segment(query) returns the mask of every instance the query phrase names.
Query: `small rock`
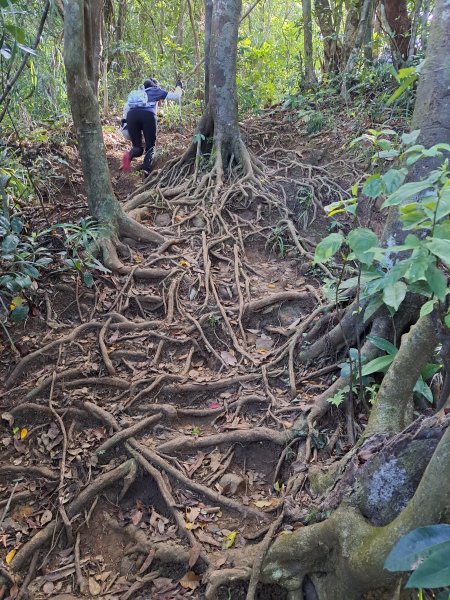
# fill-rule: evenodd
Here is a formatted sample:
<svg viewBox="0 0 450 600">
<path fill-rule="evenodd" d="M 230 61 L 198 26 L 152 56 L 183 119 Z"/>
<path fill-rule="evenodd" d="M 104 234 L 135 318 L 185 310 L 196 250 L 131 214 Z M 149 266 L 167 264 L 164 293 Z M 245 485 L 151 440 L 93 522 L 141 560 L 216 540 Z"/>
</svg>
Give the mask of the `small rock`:
<svg viewBox="0 0 450 600">
<path fill-rule="evenodd" d="M 156 216 L 154 221 L 157 226 L 165 227 L 170 225 L 171 223 L 171 219 L 170 215 L 166 213 L 163 213 Z"/>
<path fill-rule="evenodd" d="M 239 475 L 232 473 L 227 473 L 222 476 L 218 483 L 223 489 L 223 493 L 228 493 L 229 495 L 233 495 L 237 493 L 237 491 L 245 485 L 245 481 L 243 477 Z"/>
</svg>

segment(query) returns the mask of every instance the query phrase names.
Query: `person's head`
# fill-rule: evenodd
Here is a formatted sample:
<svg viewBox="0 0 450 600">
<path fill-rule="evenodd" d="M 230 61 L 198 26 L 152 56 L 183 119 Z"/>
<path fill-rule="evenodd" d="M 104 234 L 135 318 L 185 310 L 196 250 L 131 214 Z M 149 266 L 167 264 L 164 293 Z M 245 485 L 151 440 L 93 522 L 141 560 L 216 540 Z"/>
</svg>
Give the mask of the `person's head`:
<svg viewBox="0 0 450 600">
<path fill-rule="evenodd" d="M 156 87 L 158 86 L 158 82 L 153 78 L 149 78 L 144 81 L 144 85 L 145 89 L 149 88 Z"/>
</svg>

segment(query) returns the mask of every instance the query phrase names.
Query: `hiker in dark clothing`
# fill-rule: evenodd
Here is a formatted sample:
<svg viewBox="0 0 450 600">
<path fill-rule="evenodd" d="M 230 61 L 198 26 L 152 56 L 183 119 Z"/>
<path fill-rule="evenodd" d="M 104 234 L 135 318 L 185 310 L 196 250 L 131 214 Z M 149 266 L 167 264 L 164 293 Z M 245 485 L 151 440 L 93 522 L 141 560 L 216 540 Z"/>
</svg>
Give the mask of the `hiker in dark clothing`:
<svg viewBox="0 0 450 600">
<path fill-rule="evenodd" d="M 144 149 L 142 143 L 142 133 L 145 141 L 145 151 L 143 166 L 144 179 L 147 177 L 150 171 L 155 147 L 157 127 L 157 111 L 158 101 L 167 99 L 180 102 L 182 91 L 182 83 L 177 79 L 175 91 L 171 92 L 159 87 L 157 81 L 153 79 L 147 79 L 144 83 L 145 92 L 147 97 L 147 103 L 130 103 L 130 97 L 124 108 L 123 119 L 126 120 L 128 132 L 133 146 L 131 150 L 125 153 L 122 160 L 122 167 L 124 171 L 129 171 L 132 159 L 140 156 L 144 153 Z"/>
</svg>

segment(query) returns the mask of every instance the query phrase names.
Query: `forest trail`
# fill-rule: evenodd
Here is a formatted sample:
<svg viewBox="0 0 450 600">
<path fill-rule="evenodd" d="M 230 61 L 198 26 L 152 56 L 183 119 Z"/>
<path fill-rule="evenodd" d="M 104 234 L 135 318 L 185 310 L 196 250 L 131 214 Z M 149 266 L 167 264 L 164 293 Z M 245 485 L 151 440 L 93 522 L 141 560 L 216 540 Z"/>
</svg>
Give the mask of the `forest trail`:
<svg viewBox="0 0 450 600">
<path fill-rule="evenodd" d="M 125 263 L 133 268 L 124 276 L 96 273 L 94 289 L 85 288 L 72 274 L 56 274 L 42 286 L 42 303 L 26 328 L 12 331 L 20 353 L 11 369 L 11 349 L 2 348 L 0 364 L 5 384 L 1 394 L 2 446 L 0 501 L 5 523 L 16 537 L 4 536 L 2 557 L 13 569 L 6 572 L 6 588 L 17 592 L 28 569 L 30 597 L 72 599 L 83 590 L 88 596 L 114 600 L 204 598 L 206 568 L 227 569 L 241 552 L 251 554 L 270 529 L 271 523 L 294 504 L 300 505 L 293 525 L 287 520 L 280 528 L 286 532 L 307 522 L 315 510 L 315 499 L 305 486 L 308 460 L 330 463 L 348 449 L 345 413 L 337 409 L 312 435 L 306 436 L 307 416 L 320 392 L 328 387 L 338 366 L 323 362 L 325 334 L 337 324 L 333 300 L 323 295 L 322 283 L 327 273 L 311 263 L 314 247 L 331 225 L 322 208 L 347 194 L 361 167 L 343 152 L 344 140 L 352 136 L 351 123 L 343 123 L 305 140 L 280 109 L 243 123 L 243 137 L 273 175 L 278 204 L 269 206 L 262 196 L 243 202 L 225 194 L 226 203 L 200 206 L 162 199 L 139 218 L 175 241 L 162 252 L 153 247 L 132 246 Z M 127 145 L 110 126 L 106 126 L 105 139 L 115 192 L 122 202 L 140 187 L 139 174 L 119 172 L 120 158 Z M 155 169 L 181 151 L 188 142 L 188 134 L 160 132 Z M 53 200 L 52 221 L 64 221 L 74 192 L 72 181 Z M 224 586 L 211 598 L 245 598 L 245 588 Z M 261 589 L 261 598 L 284 598 L 282 589 Z M 145 281 L 138 277 L 140 268 L 154 269 L 154 279 Z"/>
</svg>

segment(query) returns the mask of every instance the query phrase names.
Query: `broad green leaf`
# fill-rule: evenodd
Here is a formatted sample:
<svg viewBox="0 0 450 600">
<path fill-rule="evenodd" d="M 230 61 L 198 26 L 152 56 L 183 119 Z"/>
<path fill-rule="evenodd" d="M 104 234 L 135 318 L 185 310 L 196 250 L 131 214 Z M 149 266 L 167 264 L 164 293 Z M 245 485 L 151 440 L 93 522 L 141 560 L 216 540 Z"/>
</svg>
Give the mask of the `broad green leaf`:
<svg viewBox="0 0 450 600">
<path fill-rule="evenodd" d="M 401 139 L 402 143 L 405 145 L 415 144 L 417 140 L 420 133 L 420 130 L 414 130 L 409 133 L 406 133 L 402 134 Z"/>
<path fill-rule="evenodd" d="M 432 404 L 433 402 L 433 395 L 431 390 L 427 384 L 425 382 L 422 377 L 420 377 L 413 388 L 415 392 L 424 396 L 428 402 Z"/>
<path fill-rule="evenodd" d="M 423 304 L 420 311 L 420 317 L 423 317 L 429 314 L 433 311 L 435 302 L 434 300 L 430 300 Z"/>
<path fill-rule="evenodd" d="M 398 75 L 400 79 L 404 79 L 414 74 L 415 75 L 417 74 L 415 65 L 410 67 L 407 67 L 403 68 L 398 71 Z"/>
<path fill-rule="evenodd" d="M 20 268 L 21 268 L 22 273 L 36 279 L 37 278 L 39 277 L 39 272 L 37 268 L 33 265 L 29 263 L 23 263 Z"/>
<path fill-rule="evenodd" d="M 419 559 L 427 555 L 434 546 L 450 541 L 450 525 L 441 524 L 439 525 L 431 525 L 417 528 L 400 538 L 393 548 L 385 561 L 384 568 L 390 571 L 409 571 L 413 569 Z"/>
<path fill-rule="evenodd" d="M 436 222 L 441 220 L 450 213 L 450 186 L 445 186 L 447 187 L 443 188 L 439 196 L 439 200 L 436 211 Z"/>
<path fill-rule="evenodd" d="M 378 175 L 373 175 L 368 178 L 365 183 L 362 190 L 365 195 L 370 198 L 374 199 L 379 197 L 383 192 L 383 182 L 381 177 L 377 174 Z"/>
<path fill-rule="evenodd" d="M 442 364 L 433 363 L 427 363 L 423 369 L 422 368 L 421 375 L 424 380 L 432 379 L 431 378 L 442 368 Z"/>
<path fill-rule="evenodd" d="M 442 544 L 435 548 L 431 552 L 423 561 L 412 574 L 406 583 L 405 588 L 425 588 L 432 589 L 442 587 L 450 586 L 450 541 Z"/>
<path fill-rule="evenodd" d="M 386 102 L 386 106 L 388 106 L 394 102 L 398 98 L 412 85 L 417 78 L 417 74 L 413 74 L 405 78 L 401 84 L 394 92 Z"/>
<path fill-rule="evenodd" d="M 16 26 L 12 24 L 4 24 L 5 27 L 13 37 L 13 38 L 22 45 L 25 41 L 25 32 L 23 28 Z"/>
<path fill-rule="evenodd" d="M 30 277 L 26 274 L 15 273 L 14 277 L 15 285 L 16 285 L 16 289 L 27 289 L 32 285 L 32 281 Z"/>
<path fill-rule="evenodd" d="M 408 282 L 415 282 L 423 279 L 426 277 L 426 273 L 431 264 L 435 263 L 435 258 L 427 251 L 422 249 L 418 249 L 413 252 L 412 256 L 408 259 L 409 267 L 404 276 L 408 279 Z"/>
<path fill-rule="evenodd" d="M 332 233 L 321 241 L 317 246 L 315 251 L 314 260 L 315 263 L 320 262 L 325 262 L 335 254 L 340 248 L 344 240 L 343 234 L 339 233 Z"/>
<path fill-rule="evenodd" d="M 368 321 L 383 304 L 383 300 L 381 294 L 374 294 L 370 299 L 365 309 L 364 314 L 364 322 Z"/>
<path fill-rule="evenodd" d="M 24 225 L 22 220 L 18 217 L 14 215 L 11 219 L 10 224 L 11 229 L 13 233 L 19 234 L 23 229 Z"/>
<path fill-rule="evenodd" d="M 405 183 L 386 199 L 382 206 L 384 208 L 392 206 L 401 204 L 405 200 L 411 197 L 419 194 L 423 191 L 431 187 L 431 183 L 421 181 L 419 182 L 413 182 Z"/>
<path fill-rule="evenodd" d="M 383 300 L 387 306 L 392 307 L 396 312 L 404 299 L 407 292 L 407 287 L 405 283 L 401 281 L 397 281 L 397 282 L 388 286 L 384 288 L 383 293 Z"/>
<path fill-rule="evenodd" d="M 448 266 L 450 266 L 450 240 L 441 239 L 437 239 L 433 237 L 425 242 L 429 250 L 436 256 L 444 262 Z"/>
<path fill-rule="evenodd" d="M 444 322 L 446 326 L 446 327 L 450 329 L 450 314 L 447 314 L 444 318 Z"/>
<path fill-rule="evenodd" d="M 407 169 L 390 169 L 382 176 L 382 180 L 385 187 L 385 191 L 387 194 L 391 194 L 397 190 L 403 183 L 405 179 L 407 173 Z"/>
<path fill-rule="evenodd" d="M 359 261 L 369 265 L 372 262 L 374 254 L 368 250 L 378 246 L 378 239 L 375 233 L 369 229 L 365 228 L 357 228 L 350 231 L 347 240 L 350 247 L 353 251 Z"/>
<path fill-rule="evenodd" d="M 399 156 L 400 152 L 397 150 L 391 149 L 393 150 L 384 150 L 377 152 L 376 156 L 379 158 L 390 159 Z"/>
<path fill-rule="evenodd" d="M 93 277 L 91 273 L 87 271 L 86 270 L 83 274 L 83 280 L 86 286 L 90 288 L 92 288 L 94 283 L 94 281 Z"/>
<path fill-rule="evenodd" d="M 434 229 L 433 237 L 435 238 L 444 239 L 450 240 L 450 221 L 448 220 L 444 222 L 436 225 Z"/>
<path fill-rule="evenodd" d="M 27 304 L 22 304 L 21 306 L 17 306 L 11 311 L 9 316 L 12 321 L 18 323 L 16 322 L 21 322 L 25 320 L 27 317 L 29 312 L 29 308 Z"/>
<path fill-rule="evenodd" d="M 447 291 L 447 279 L 443 272 L 432 263 L 428 268 L 425 274 L 426 280 L 430 287 L 430 288 L 439 300 L 444 301 Z M 450 261 L 450 255 L 449 258 Z"/>
<path fill-rule="evenodd" d="M 5 237 L 1 245 L 1 250 L 4 254 L 8 254 L 14 253 L 18 245 L 20 240 L 19 239 L 16 235 L 12 234 L 10 234 Z"/>
<path fill-rule="evenodd" d="M 374 359 L 362 367 L 361 374 L 363 376 L 369 375 L 373 373 L 380 372 L 384 372 L 390 365 L 395 357 L 392 354 L 381 356 Z"/>
<path fill-rule="evenodd" d="M 387 340 L 378 336 L 370 335 L 366 337 L 374 346 L 384 351 L 393 356 L 399 351 L 396 346 Z"/>
</svg>

